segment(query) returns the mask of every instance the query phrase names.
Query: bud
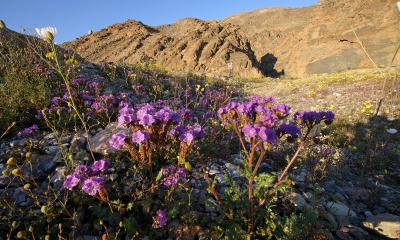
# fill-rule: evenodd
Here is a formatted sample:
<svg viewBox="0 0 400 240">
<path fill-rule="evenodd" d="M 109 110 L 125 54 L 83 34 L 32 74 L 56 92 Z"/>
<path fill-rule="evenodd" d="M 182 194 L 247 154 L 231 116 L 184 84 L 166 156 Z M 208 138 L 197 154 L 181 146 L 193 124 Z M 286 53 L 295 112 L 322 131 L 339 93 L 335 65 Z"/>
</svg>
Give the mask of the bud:
<svg viewBox="0 0 400 240">
<path fill-rule="evenodd" d="M 12 166 L 16 165 L 16 159 L 13 157 L 12 157 L 8 159 L 6 163 L 8 166 Z"/>
<path fill-rule="evenodd" d="M 5 22 L 2 20 L 0 20 L 0 29 L 2 29 L 6 28 Z"/>
<path fill-rule="evenodd" d="M 43 205 L 41 208 L 41 212 L 44 214 L 46 214 L 48 210 L 47 206 Z"/>
<path fill-rule="evenodd" d="M 9 169 L 5 169 L 2 171 L 2 175 L 5 176 L 9 176 L 11 172 L 10 171 Z"/>
<path fill-rule="evenodd" d="M 120 221 L 119 223 L 119 227 L 122 228 L 124 227 L 124 225 L 123 221 Z"/>
<path fill-rule="evenodd" d="M 18 168 L 17 168 L 13 170 L 12 171 L 11 173 L 16 176 L 22 176 L 22 173 L 20 169 Z"/>
<path fill-rule="evenodd" d="M 13 221 L 12 224 L 12 228 L 16 228 L 18 225 L 16 221 Z"/>
<path fill-rule="evenodd" d="M 24 190 L 28 191 L 29 190 L 31 189 L 31 184 L 28 183 L 23 186 Z"/>
<path fill-rule="evenodd" d="M 30 225 L 28 231 L 32 233 L 33 233 L 33 227 L 31 226 Z"/>
<path fill-rule="evenodd" d="M 32 152 L 27 152 L 25 155 L 26 158 L 29 159 L 32 157 Z"/>
<path fill-rule="evenodd" d="M 46 240 L 50 240 L 50 235 L 46 235 L 44 239 Z"/>
<path fill-rule="evenodd" d="M 16 236 L 18 239 L 22 239 L 25 238 L 25 234 L 26 236 L 25 231 L 19 231 Z"/>
</svg>

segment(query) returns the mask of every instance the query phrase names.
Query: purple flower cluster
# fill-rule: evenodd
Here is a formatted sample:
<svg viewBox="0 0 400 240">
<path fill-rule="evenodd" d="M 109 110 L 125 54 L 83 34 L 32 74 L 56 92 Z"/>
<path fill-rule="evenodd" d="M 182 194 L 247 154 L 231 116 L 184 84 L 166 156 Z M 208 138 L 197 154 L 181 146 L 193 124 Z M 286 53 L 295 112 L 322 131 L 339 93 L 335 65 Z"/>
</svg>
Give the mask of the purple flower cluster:
<svg viewBox="0 0 400 240">
<path fill-rule="evenodd" d="M 162 171 L 164 177 L 163 181 L 163 185 L 167 187 L 175 186 L 180 182 L 178 181 L 182 181 L 182 182 L 186 180 L 188 173 L 186 169 L 182 167 L 177 167 L 174 165 L 170 165 L 168 166 L 163 168 Z"/>
<path fill-rule="evenodd" d="M 161 228 L 166 226 L 167 224 L 168 219 L 167 218 L 167 214 L 166 210 L 163 209 L 159 209 L 156 213 L 156 214 L 153 218 L 153 228 Z"/>
<path fill-rule="evenodd" d="M 102 160 L 96 161 L 89 167 L 85 165 L 78 165 L 72 173 L 66 176 L 63 186 L 67 189 L 72 190 L 79 185 L 84 192 L 94 197 L 100 189 L 101 189 L 105 179 L 96 175 L 100 173 L 105 171 L 109 168 L 110 164 L 108 160 Z"/>
<path fill-rule="evenodd" d="M 197 124 L 196 124 L 192 126 L 182 125 L 178 125 L 175 127 L 170 131 L 169 130 L 169 135 L 172 136 L 177 137 L 180 141 L 185 143 L 189 145 L 193 142 L 193 140 L 202 138 L 204 136 L 204 132 L 201 126 Z"/>
<path fill-rule="evenodd" d="M 30 127 L 26 128 L 21 131 L 17 133 L 17 136 L 21 137 L 25 137 L 29 136 L 33 134 L 38 131 L 38 126 L 35 124 Z"/>
<path fill-rule="evenodd" d="M 292 140 L 299 137 L 301 135 L 301 131 L 299 127 L 297 125 L 291 124 L 281 124 L 277 130 L 277 134 L 280 138 L 281 137 L 288 134 L 289 140 Z"/>
<path fill-rule="evenodd" d="M 279 126 L 279 121 L 289 116 L 291 108 L 288 104 L 275 104 L 276 102 L 274 98 L 270 97 L 263 97 L 253 96 L 246 102 L 240 102 L 232 101 L 218 110 L 218 114 L 225 124 L 232 123 L 238 125 L 247 142 L 253 142 L 253 140 L 260 141 L 264 143 L 274 144 L 277 143 L 279 137 L 281 137 L 286 134 L 290 134 L 294 139 L 300 135 L 300 129 L 294 125 L 283 125 Z"/>
<path fill-rule="evenodd" d="M 167 107 L 161 101 L 154 104 L 146 104 L 138 106 L 135 108 L 128 104 L 122 104 L 119 111 L 118 122 L 119 126 L 124 125 L 129 127 L 135 131 L 129 136 L 123 133 L 114 134 L 109 141 L 111 146 L 117 149 L 122 149 L 126 143 L 141 144 L 149 140 L 159 139 L 158 135 L 164 133 L 169 133 L 161 136 L 167 136 L 177 138 L 179 141 L 184 142 L 190 146 L 195 139 L 203 138 L 204 132 L 201 126 L 197 124 L 191 126 L 180 124 L 184 119 L 188 119 L 192 113 L 187 109 L 182 109 L 176 112 Z"/>
<path fill-rule="evenodd" d="M 242 128 L 242 131 L 248 141 L 251 142 L 251 139 L 255 138 L 259 141 L 271 143 L 276 143 L 278 139 L 276 134 L 274 130 L 272 128 L 264 127 L 265 126 L 260 127 L 259 125 L 248 125 L 250 124 L 246 125 Z"/>
<path fill-rule="evenodd" d="M 77 107 L 89 119 L 93 119 L 104 114 L 109 117 L 114 115 L 117 111 L 118 103 L 122 98 L 124 96 L 102 95 L 100 94 L 104 86 L 104 79 L 100 77 L 91 77 L 91 78 L 81 75 L 70 82 L 70 87 L 72 96 Z M 43 113 L 48 117 L 55 116 L 63 116 L 67 118 L 71 114 L 71 109 L 69 104 L 70 100 L 70 95 L 65 84 L 63 87 L 63 97 L 56 96 L 51 99 L 51 104 L 38 113 L 37 117 L 42 119 Z"/>
<path fill-rule="evenodd" d="M 174 122 L 179 122 L 181 119 L 178 113 L 174 112 L 168 107 L 163 107 L 155 106 L 150 104 L 146 104 L 141 106 L 136 110 L 128 104 L 121 106 L 119 113 L 118 120 L 118 125 L 133 125 L 145 127 L 150 127 L 157 124 L 164 125 Z"/>
<path fill-rule="evenodd" d="M 294 118 L 295 121 L 306 125 L 309 127 L 311 127 L 323 121 L 326 124 L 331 124 L 335 117 L 334 113 L 330 111 L 319 111 L 321 112 L 312 111 L 306 112 L 302 111 L 304 112 L 299 112 L 295 113 Z"/>
</svg>

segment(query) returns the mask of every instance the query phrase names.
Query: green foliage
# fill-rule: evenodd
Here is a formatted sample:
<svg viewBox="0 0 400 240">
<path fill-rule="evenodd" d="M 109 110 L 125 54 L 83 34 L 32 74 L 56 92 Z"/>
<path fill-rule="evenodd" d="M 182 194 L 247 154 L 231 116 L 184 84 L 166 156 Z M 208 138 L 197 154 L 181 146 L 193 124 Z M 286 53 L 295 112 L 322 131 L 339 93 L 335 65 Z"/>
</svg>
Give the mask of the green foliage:
<svg viewBox="0 0 400 240">
<path fill-rule="evenodd" d="M 37 110 L 45 106 L 49 101 L 51 97 L 59 93 L 60 87 L 60 80 L 32 54 L 30 50 L 26 47 L 17 48 L 9 47 L 9 43 L 5 39 L 0 39 L 0 55 L 2 59 L 0 63 L 0 131 L 4 131 L 12 122 L 16 121 L 18 126 L 26 126 L 35 121 L 34 117 Z"/>
</svg>

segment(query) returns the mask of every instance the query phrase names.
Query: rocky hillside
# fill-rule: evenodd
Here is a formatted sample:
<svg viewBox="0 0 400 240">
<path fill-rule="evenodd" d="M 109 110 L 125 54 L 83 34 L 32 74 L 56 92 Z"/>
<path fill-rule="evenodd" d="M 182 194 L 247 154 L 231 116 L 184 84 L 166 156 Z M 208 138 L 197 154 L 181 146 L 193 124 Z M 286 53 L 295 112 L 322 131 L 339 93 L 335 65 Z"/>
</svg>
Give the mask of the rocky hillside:
<svg viewBox="0 0 400 240">
<path fill-rule="evenodd" d="M 227 65 L 232 61 L 234 75 L 252 77 L 264 75 L 271 76 L 279 76 L 283 74 L 290 76 L 303 76 L 308 74 L 340 71 L 344 70 L 388 65 L 394 53 L 396 42 L 400 36 L 398 29 L 400 16 L 395 6 L 396 0 L 324 0 L 313 6 L 299 9 L 287 8 L 262 9 L 232 16 L 220 21 L 203 21 L 195 19 L 182 19 L 173 24 L 156 27 L 150 27 L 138 22 L 130 20 L 123 23 L 113 25 L 92 34 L 64 44 L 64 47 L 73 49 L 83 56 L 95 62 L 108 61 L 134 63 L 151 60 L 171 71 L 190 71 L 202 74 L 215 75 L 225 75 L 229 73 Z M 372 61 L 368 57 L 363 48 L 364 47 L 370 56 Z"/>
<path fill-rule="evenodd" d="M 214 21 L 207 22 L 196 19 L 181 19 L 174 24 L 161 26 L 154 28 L 147 26 L 140 22 L 129 20 L 123 23 L 113 25 L 93 34 L 80 38 L 73 42 L 64 44 L 64 47 L 71 48 L 75 50 L 84 57 L 97 63 L 106 61 L 134 63 L 151 61 L 161 65 L 166 68 L 173 71 L 193 71 L 200 74 L 204 73 L 217 75 L 224 74 L 228 74 L 227 63 L 231 61 L 240 69 L 240 74 L 244 76 L 256 76 L 260 75 L 259 65 L 249 42 L 240 32 L 240 28 L 230 23 L 222 23 Z"/>
</svg>

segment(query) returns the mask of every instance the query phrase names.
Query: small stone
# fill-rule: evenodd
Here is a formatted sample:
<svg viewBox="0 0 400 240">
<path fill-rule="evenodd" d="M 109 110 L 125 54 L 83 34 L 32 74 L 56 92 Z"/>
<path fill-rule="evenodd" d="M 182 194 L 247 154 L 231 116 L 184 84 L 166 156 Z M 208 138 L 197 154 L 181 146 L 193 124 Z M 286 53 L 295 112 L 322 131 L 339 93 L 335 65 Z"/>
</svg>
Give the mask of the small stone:
<svg viewBox="0 0 400 240">
<path fill-rule="evenodd" d="M 395 134 L 399 131 L 397 129 L 391 128 L 389 129 L 387 129 L 386 132 L 393 135 L 394 134 Z"/>
<path fill-rule="evenodd" d="M 325 206 L 330 213 L 336 216 L 345 216 L 356 217 L 356 213 L 344 204 L 339 202 L 330 202 L 330 201 L 326 203 Z"/>
<path fill-rule="evenodd" d="M 210 169 L 208 173 L 210 175 L 216 175 L 220 173 L 221 172 L 217 169 Z"/>
<path fill-rule="evenodd" d="M 362 224 L 365 228 L 373 230 L 383 236 L 393 239 L 400 239 L 400 216 L 395 215 L 387 213 L 383 213 L 385 214 L 380 214 L 375 216 L 369 217 Z"/>
<path fill-rule="evenodd" d="M 217 212 L 217 208 L 219 207 L 218 203 L 213 199 L 212 198 L 208 198 L 206 202 L 205 203 L 205 208 L 206 212 L 210 213 L 213 212 Z"/>
</svg>

